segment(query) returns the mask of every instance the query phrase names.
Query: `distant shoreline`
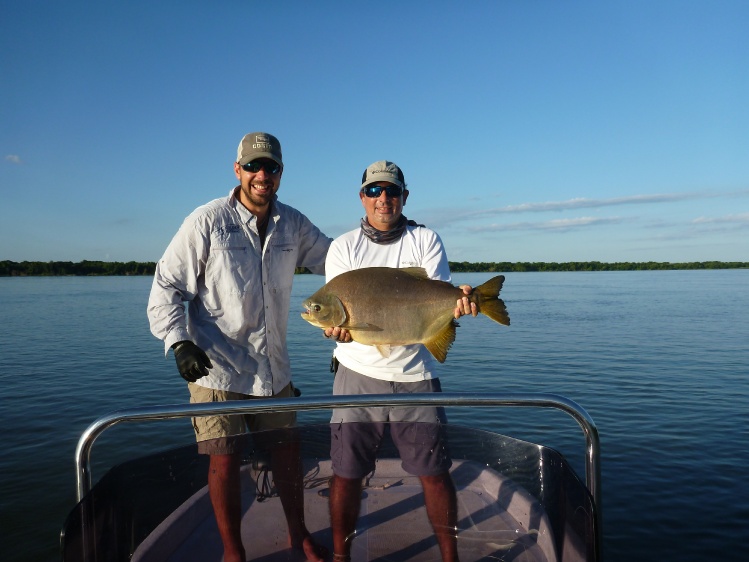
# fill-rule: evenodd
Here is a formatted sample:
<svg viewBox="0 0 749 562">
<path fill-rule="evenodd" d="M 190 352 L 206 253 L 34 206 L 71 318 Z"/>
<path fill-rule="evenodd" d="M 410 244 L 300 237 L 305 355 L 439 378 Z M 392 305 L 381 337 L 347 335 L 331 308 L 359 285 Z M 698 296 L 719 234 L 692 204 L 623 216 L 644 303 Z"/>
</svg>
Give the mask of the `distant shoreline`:
<svg viewBox="0 0 749 562">
<path fill-rule="evenodd" d="M 676 263 L 666 262 L 614 262 L 610 263 L 594 261 L 587 262 L 449 262 L 452 273 L 481 272 L 553 272 L 576 271 L 626 271 L 649 270 L 695 270 L 718 269 L 749 269 L 749 262 L 725 262 L 717 261 Z M 126 262 L 84 261 L 78 262 L 56 261 L 45 262 L 31 261 L 16 262 L 0 260 L 0 277 L 15 277 L 84 276 L 152 276 L 155 271 L 156 262 Z M 296 274 L 311 273 L 305 268 L 297 268 Z"/>
</svg>

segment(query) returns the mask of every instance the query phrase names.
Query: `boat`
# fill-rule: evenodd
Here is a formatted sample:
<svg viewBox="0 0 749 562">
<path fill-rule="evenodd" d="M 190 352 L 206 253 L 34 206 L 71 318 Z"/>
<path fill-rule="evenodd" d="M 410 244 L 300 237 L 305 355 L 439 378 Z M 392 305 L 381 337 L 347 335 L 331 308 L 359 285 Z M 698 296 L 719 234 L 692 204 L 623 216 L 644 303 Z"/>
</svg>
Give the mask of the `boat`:
<svg viewBox="0 0 749 562">
<path fill-rule="evenodd" d="M 583 408 L 571 400 L 555 394 L 439 393 L 431 394 L 306 397 L 203 404 L 183 404 L 119 410 L 96 419 L 81 435 L 75 453 L 78 502 L 69 513 L 61 532 L 61 555 L 63 562 L 160 562 L 221 561 L 223 552 L 207 490 L 207 456 L 198 454 L 195 443 L 126 461 L 108 470 L 93 484 L 90 452 L 97 437 L 116 424 L 170 419 L 222 413 L 229 414 L 319 410 L 371 406 L 415 406 L 552 408 L 566 412 L 579 424 L 584 438 L 585 476 L 582 480 L 562 455 L 554 449 L 483 429 L 447 424 L 447 437 L 453 464 L 450 472 L 457 489 L 458 507 L 457 541 L 462 562 L 485 560 L 556 562 L 601 561 L 602 528 L 599 437 L 595 424 Z M 351 552 L 352 561 L 440 561 L 438 546 L 427 518 L 418 479 L 403 471 L 395 447 L 385 442 L 379 451 L 375 470 L 365 478 L 361 508 Z M 285 521 L 267 461 L 267 451 L 253 449 L 250 439 L 242 461 L 242 534 L 249 561 L 303 560 L 300 551 L 288 548 Z M 332 543 L 328 505 L 328 481 L 332 475 L 329 451 L 330 425 L 310 423 L 279 434 L 299 440 L 302 447 L 305 516 L 308 529 L 317 542 L 330 547 Z"/>
</svg>

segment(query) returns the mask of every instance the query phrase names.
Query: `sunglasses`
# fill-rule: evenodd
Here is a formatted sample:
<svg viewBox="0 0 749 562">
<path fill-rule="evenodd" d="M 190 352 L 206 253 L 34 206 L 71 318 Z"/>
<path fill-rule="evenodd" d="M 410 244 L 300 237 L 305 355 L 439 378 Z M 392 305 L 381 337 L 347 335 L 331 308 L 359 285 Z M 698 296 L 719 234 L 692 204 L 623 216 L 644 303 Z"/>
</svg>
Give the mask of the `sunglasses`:
<svg viewBox="0 0 749 562">
<path fill-rule="evenodd" d="M 403 188 L 398 186 L 390 185 L 385 187 L 381 186 L 377 186 L 371 185 L 372 186 L 367 186 L 361 189 L 361 192 L 366 196 L 370 198 L 376 198 L 380 196 L 384 190 L 388 197 L 400 197 L 403 192 Z"/>
<path fill-rule="evenodd" d="M 267 174 L 273 175 L 279 172 L 282 166 L 276 162 L 272 160 L 255 160 L 241 166 L 244 171 L 248 172 L 253 173 L 257 173 L 263 168 Z"/>
</svg>

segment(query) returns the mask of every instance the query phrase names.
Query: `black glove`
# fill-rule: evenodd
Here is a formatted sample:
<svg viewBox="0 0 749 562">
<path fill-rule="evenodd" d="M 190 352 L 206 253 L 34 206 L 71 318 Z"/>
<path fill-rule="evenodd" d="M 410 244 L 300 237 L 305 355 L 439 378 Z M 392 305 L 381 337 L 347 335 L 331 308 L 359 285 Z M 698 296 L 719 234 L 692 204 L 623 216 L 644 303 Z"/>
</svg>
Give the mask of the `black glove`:
<svg viewBox="0 0 749 562">
<path fill-rule="evenodd" d="M 187 382 L 194 382 L 198 379 L 208 374 L 207 369 L 212 368 L 212 364 L 206 353 L 191 341 L 186 340 L 175 343 L 172 347 L 180 374 Z"/>
</svg>

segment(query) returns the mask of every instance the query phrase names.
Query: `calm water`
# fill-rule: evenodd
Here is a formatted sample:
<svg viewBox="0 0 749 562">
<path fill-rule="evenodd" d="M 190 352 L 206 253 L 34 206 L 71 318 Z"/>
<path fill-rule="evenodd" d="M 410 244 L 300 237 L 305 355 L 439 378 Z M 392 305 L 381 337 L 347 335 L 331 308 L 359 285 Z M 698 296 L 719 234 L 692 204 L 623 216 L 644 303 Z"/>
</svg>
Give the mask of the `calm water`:
<svg viewBox="0 0 749 562">
<path fill-rule="evenodd" d="M 486 318 L 464 319 L 442 372 L 443 390 L 550 392 L 565 395 L 584 407 L 598 424 L 602 446 L 604 553 L 607 560 L 744 560 L 749 531 L 749 486 L 745 483 L 749 459 L 749 270 L 678 272 L 508 273 L 503 294 L 512 318 L 511 328 L 500 327 Z M 57 561 L 59 529 L 75 500 L 74 450 L 80 434 L 96 417 L 122 407 L 187 402 L 187 392 L 170 356 L 164 358 L 162 344 L 149 334 L 145 311 L 151 278 L 0 278 L 0 344 L 4 453 L 0 458 L 0 549 L 4 561 Z M 450 422 L 475 425 L 558 448 L 582 475 L 583 437 L 577 425 L 565 414 L 521 409 L 481 410 L 449 410 Z M 302 300 L 323 284 L 319 276 L 296 276 L 289 340 L 295 379 L 305 395 L 329 394 L 332 386 L 328 365 L 332 344 L 298 316 Z M 117 426 L 98 439 L 93 451 L 94 478 L 130 455 L 191 441 L 189 421 L 178 420 Z M 489 278 L 489 274 L 456 275 L 454 282 L 476 285 Z M 324 421 L 326 413 L 303 414 Z"/>
</svg>

